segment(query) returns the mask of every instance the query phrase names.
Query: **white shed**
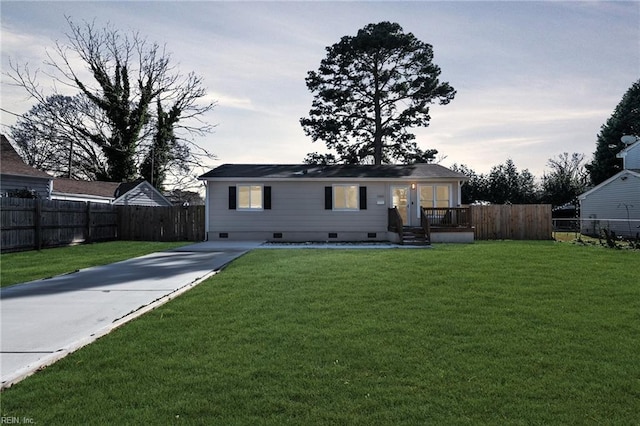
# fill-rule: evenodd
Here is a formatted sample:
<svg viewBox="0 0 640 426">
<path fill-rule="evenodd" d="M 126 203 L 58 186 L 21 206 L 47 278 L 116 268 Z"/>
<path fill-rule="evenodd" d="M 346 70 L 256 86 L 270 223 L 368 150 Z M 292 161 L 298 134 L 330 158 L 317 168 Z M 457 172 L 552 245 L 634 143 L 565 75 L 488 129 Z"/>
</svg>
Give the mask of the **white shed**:
<svg viewBox="0 0 640 426">
<path fill-rule="evenodd" d="M 160 206 L 167 207 L 173 204 L 146 180 L 139 180 L 134 182 L 128 182 L 120 184 L 116 190 L 114 195 L 115 199 L 113 202 L 114 205 L 126 205 L 149 206 L 155 207 Z"/>
</svg>

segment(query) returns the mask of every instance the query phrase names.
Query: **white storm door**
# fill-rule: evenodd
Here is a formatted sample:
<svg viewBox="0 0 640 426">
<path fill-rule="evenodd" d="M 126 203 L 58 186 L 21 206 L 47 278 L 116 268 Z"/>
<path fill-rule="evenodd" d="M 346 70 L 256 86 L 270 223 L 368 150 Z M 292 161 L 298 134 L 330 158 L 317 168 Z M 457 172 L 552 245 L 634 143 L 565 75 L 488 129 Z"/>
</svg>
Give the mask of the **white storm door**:
<svg viewBox="0 0 640 426">
<path fill-rule="evenodd" d="M 392 207 L 397 207 L 403 222 L 404 226 L 410 225 L 409 219 L 410 215 L 409 209 L 411 204 L 410 199 L 410 187 L 407 185 L 395 185 L 391 187 L 391 191 Z"/>
</svg>

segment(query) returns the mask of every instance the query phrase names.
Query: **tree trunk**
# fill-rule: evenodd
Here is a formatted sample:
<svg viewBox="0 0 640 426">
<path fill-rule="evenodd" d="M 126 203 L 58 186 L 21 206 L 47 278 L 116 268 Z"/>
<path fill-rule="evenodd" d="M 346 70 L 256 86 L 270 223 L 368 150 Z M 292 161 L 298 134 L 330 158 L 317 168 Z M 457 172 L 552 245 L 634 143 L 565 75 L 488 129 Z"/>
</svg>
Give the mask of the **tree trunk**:
<svg viewBox="0 0 640 426">
<path fill-rule="evenodd" d="M 378 105 L 376 105 L 375 129 L 374 142 L 374 165 L 382 165 L 382 154 L 383 150 L 382 143 L 382 129 L 380 109 Z"/>
<path fill-rule="evenodd" d="M 382 143 L 382 120 L 380 96 L 379 79 L 378 77 L 377 66 L 374 69 L 374 81 L 375 85 L 374 100 L 375 126 L 374 133 L 374 165 L 381 165 L 382 163 L 383 148 Z"/>
</svg>

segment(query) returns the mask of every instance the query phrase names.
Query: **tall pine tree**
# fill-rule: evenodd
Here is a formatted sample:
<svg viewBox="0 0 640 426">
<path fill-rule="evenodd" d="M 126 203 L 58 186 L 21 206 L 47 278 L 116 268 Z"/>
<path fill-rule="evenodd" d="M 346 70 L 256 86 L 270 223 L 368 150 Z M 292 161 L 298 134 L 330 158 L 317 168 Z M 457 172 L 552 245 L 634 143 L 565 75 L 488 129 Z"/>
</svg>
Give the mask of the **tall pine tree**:
<svg viewBox="0 0 640 426">
<path fill-rule="evenodd" d="M 621 141 L 621 137 L 625 135 L 633 135 L 640 136 L 640 80 L 637 80 L 627 91 L 620 102 L 616 107 L 612 115 L 602 127 L 597 137 L 597 147 L 592 162 L 586 165 L 592 184 L 597 185 L 620 171 L 622 167 L 622 161 L 615 156 L 625 147 Z"/>
<path fill-rule="evenodd" d="M 430 121 L 429 106 L 435 102 L 446 106 L 454 97 L 456 92 L 448 83 L 439 81 L 441 70 L 433 61 L 433 50 L 431 45 L 419 40 L 411 33 L 405 33 L 399 23 L 381 22 L 377 24 L 370 24 L 359 30 L 357 36 L 345 36 L 337 43 L 327 48 L 327 56 L 322 60 L 318 70 L 309 72 L 306 81 L 307 87 L 315 95 L 308 117 L 302 118 L 300 122 L 306 134 L 315 141 L 322 140 L 337 156 L 332 153 L 326 156 L 315 153 L 306 158 L 308 162 L 372 163 L 377 164 L 395 162 L 410 163 L 431 161 L 437 152 L 433 150 L 422 150 L 415 140 L 411 128 L 428 126 Z"/>
</svg>

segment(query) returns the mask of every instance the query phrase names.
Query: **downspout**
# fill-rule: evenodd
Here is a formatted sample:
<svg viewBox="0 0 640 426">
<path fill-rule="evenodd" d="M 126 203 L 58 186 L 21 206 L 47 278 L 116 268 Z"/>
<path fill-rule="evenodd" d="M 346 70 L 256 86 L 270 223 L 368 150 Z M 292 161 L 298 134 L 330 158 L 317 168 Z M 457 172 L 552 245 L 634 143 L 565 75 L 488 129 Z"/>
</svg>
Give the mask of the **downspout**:
<svg viewBox="0 0 640 426">
<path fill-rule="evenodd" d="M 206 180 L 203 180 L 203 184 L 205 187 L 205 232 L 204 241 L 208 241 L 209 223 L 209 206 L 210 194 L 209 187 Z"/>
</svg>

